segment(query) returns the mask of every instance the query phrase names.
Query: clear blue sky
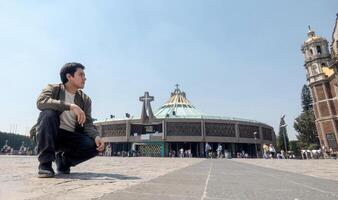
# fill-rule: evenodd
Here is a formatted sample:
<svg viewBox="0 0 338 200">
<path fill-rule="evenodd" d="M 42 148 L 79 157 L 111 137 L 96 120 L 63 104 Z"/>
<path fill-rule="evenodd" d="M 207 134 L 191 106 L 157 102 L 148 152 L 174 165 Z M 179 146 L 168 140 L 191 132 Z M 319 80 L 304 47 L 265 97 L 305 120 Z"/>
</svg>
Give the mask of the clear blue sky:
<svg viewBox="0 0 338 200">
<path fill-rule="evenodd" d="M 35 103 L 37 96 L 48 83 L 59 83 L 59 69 L 65 62 L 74 61 L 83 63 L 86 67 L 87 81 L 85 91 L 93 100 L 93 117 L 103 119 L 112 114 L 122 118 L 126 112 L 136 116 L 141 113 L 141 104 L 137 99 L 147 91 L 156 98 L 152 104 L 154 111 L 167 100 L 174 89 L 174 84 L 179 83 L 190 101 L 205 114 L 229 117 L 237 117 L 256 120 L 272 125 L 278 134 L 279 117 L 285 112 L 289 138 L 294 139 L 296 133 L 293 128 L 293 121 L 301 113 L 300 95 L 302 86 L 306 81 L 301 45 L 306 38 L 307 26 L 311 25 L 318 35 L 325 37 L 331 42 L 331 35 L 338 10 L 338 0 L 310 1 L 270 1 L 225 1 L 221 0 L 205 1 L 200 0 L 172 1 L 50 1 L 8 1 L 0 1 L 0 85 L 1 89 L 0 120 L 0 131 L 8 131 L 16 124 L 19 134 L 27 134 L 30 127 L 35 123 L 38 113 Z"/>
</svg>

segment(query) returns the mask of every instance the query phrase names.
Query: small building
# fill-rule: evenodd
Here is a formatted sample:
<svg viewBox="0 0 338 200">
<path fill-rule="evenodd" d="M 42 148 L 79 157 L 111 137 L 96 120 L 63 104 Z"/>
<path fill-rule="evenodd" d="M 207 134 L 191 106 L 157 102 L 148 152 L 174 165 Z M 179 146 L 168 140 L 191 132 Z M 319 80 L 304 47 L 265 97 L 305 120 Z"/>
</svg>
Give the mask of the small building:
<svg viewBox="0 0 338 200">
<path fill-rule="evenodd" d="M 142 156 L 170 157 L 179 156 L 183 150 L 186 156 L 199 157 L 204 157 L 206 145 L 211 148 L 211 152 L 216 152 L 217 147 L 220 145 L 224 151 L 230 155 L 235 156 L 240 152 L 244 152 L 251 157 L 262 156 L 262 144 L 271 144 L 275 145 L 276 138 L 273 128 L 266 124 L 257 121 L 235 118 L 212 116 L 202 114 L 187 98 L 185 93 L 180 90 L 177 85 L 175 90 L 171 94 L 170 99 L 153 114 L 150 102 L 155 99 L 146 92 L 140 99 L 143 103 L 141 117 L 134 118 L 126 114 L 126 118 L 122 119 L 117 119 L 113 118 L 95 122 L 95 124 L 106 144 L 111 150 L 111 155 L 120 156 L 125 156 L 135 154 Z"/>
</svg>

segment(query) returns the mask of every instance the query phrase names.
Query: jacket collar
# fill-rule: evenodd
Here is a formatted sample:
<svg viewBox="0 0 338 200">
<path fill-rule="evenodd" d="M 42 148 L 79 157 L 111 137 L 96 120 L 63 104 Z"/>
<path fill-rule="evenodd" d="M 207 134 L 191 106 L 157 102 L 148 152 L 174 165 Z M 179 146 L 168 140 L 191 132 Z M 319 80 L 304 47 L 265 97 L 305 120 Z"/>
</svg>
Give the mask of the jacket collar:
<svg viewBox="0 0 338 200">
<path fill-rule="evenodd" d="M 65 90 L 65 85 L 61 83 L 60 86 L 61 91 L 59 95 L 60 95 L 60 100 L 64 101 L 65 99 L 65 94 L 66 88 Z M 79 90 L 78 89 L 75 94 L 75 99 L 81 96 L 80 95 Z"/>
</svg>

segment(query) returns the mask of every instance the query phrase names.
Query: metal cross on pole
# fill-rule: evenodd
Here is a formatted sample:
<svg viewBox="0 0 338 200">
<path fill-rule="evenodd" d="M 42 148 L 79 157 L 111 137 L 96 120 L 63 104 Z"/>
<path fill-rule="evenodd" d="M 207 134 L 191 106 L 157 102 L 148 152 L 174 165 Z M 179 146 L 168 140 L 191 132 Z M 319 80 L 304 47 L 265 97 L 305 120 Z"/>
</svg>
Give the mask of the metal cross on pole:
<svg viewBox="0 0 338 200">
<path fill-rule="evenodd" d="M 150 106 L 150 102 L 154 100 L 154 97 L 153 96 L 149 96 L 149 92 L 145 92 L 144 96 L 140 97 L 140 102 L 141 100 L 144 104 L 145 103 L 146 109 L 147 111 Z"/>
<path fill-rule="evenodd" d="M 151 107 L 150 102 L 154 100 L 154 97 L 153 96 L 149 96 L 149 92 L 145 92 L 144 96 L 140 97 L 139 99 L 142 103 L 143 101 L 143 105 L 141 117 L 142 120 L 145 121 L 154 117 Z"/>
</svg>

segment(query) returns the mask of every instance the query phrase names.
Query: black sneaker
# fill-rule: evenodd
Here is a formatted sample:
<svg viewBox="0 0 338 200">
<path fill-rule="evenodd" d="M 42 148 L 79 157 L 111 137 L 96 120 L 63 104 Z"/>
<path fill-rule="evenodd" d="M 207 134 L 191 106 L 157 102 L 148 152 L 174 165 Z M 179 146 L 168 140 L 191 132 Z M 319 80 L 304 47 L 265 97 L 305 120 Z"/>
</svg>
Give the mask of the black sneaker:
<svg viewBox="0 0 338 200">
<path fill-rule="evenodd" d="M 38 177 L 41 178 L 50 178 L 55 176 L 55 173 L 52 167 L 52 162 L 48 162 L 46 163 L 41 163 L 39 164 L 38 173 Z"/>
<path fill-rule="evenodd" d="M 55 160 L 57 167 L 57 173 L 60 174 L 70 174 L 70 166 L 67 164 L 66 159 L 63 155 L 63 152 L 57 152 L 55 156 Z"/>
</svg>

